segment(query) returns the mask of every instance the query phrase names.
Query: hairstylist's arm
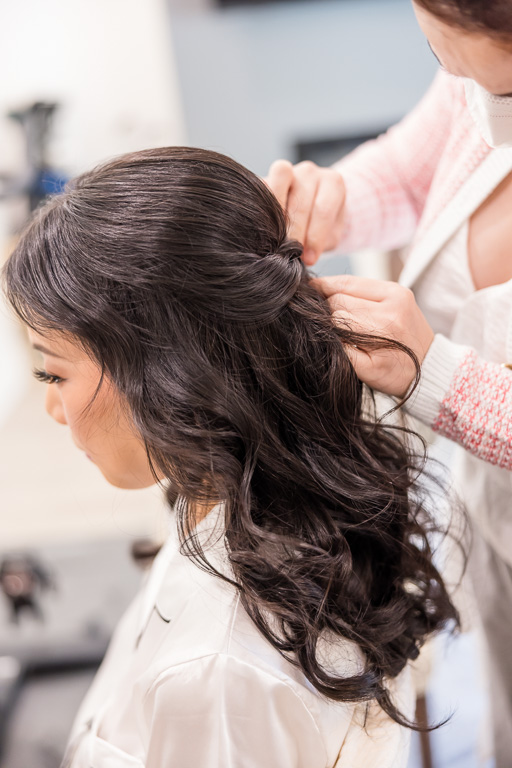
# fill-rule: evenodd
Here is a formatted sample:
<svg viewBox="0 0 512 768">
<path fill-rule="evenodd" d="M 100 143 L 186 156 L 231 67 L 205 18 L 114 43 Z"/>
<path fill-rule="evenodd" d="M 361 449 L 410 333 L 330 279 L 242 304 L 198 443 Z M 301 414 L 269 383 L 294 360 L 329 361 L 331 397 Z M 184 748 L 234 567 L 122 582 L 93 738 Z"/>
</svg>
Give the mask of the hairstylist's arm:
<svg viewBox="0 0 512 768">
<path fill-rule="evenodd" d="M 339 246 L 349 253 L 367 247 L 376 247 L 383 251 L 404 246 L 411 240 L 422 212 L 433 176 L 447 140 L 452 113 L 457 101 L 453 79 L 441 72 L 419 105 L 399 123 L 375 141 L 367 142 L 332 168 L 321 168 L 309 161 L 295 165 L 280 159 L 271 166 L 265 181 L 288 213 L 290 221 L 290 234 L 305 246 L 304 260 L 307 265 L 313 265 L 323 252 Z"/>
<path fill-rule="evenodd" d="M 315 283 L 328 299 L 334 316 L 357 330 L 400 341 L 414 352 L 421 366 L 420 384 L 406 404 L 406 409 L 414 416 L 440 434 L 457 443 L 479 458 L 503 468 L 512 470 L 512 371 L 507 367 L 481 359 L 471 348 L 452 342 L 442 335 L 435 335 L 418 306 L 411 291 L 397 284 L 349 276 L 318 278 Z M 369 353 L 350 347 L 347 351 L 360 379 L 372 388 L 397 397 L 404 397 L 415 378 L 415 368 L 410 358 L 398 350 L 378 350 Z"/>
</svg>

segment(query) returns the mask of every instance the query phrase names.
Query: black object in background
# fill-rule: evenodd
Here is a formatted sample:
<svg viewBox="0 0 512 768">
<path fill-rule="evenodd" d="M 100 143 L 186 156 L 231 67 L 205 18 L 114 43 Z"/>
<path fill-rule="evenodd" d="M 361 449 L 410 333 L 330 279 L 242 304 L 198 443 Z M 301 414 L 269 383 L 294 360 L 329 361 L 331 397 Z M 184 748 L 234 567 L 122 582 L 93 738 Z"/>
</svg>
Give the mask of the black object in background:
<svg viewBox="0 0 512 768">
<path fill-rule="evenodd" d="M 323 167 L 330 166 L 351 152 L 364 142 L 376 138 L 387 130 L 388 126 L 381 129 L 370 133 L 366 132 L 350 135 L 319 138 L 312 138 L 295 141 L 295 157 L 294 162 L 300 162 L 306 160 L 310 160 Z"/>
<path fill-rule="evenodd" d="M 41 544 L 36 553 L 0 552 L 0 563 L 4 562 L 4 580 L 7 592 L 0 590 L 0 768 L 59 768 L 64 749 L 77 708 L 104 654 L 114 626 L 139 587 L 141 574 L 130 553 L 129 542 L 121 538 L 59 544 Z M 20 568 L 37 571 L 35 597 L 39 609 L 35 611 L 25 604 L 14 620 L 10 594 L 20 578 Z M 47 589 L 42 589 L 38 582 L 43 571 Z M 21 578 L 20 588 L 27 594 L 24 583 Z"/>
<path fill-rule="evenodd" d="M 22 109 L 14 110 L 8 113 L 8 117 L 19 124 L 23 133 L 26 149 L 26 158 L 24 167 L 14 176 L 0 174 L 0 200 L 26 196 L 28 200 L 30 212 L 36 209 L 47 196 L 62 191 L 68 179 L 56 169 L 52 168 L 47 158 L 48 143 L 50 138 L 53 118 L 58 107 L 57 103 L 35 102 Z"/>
</svg>

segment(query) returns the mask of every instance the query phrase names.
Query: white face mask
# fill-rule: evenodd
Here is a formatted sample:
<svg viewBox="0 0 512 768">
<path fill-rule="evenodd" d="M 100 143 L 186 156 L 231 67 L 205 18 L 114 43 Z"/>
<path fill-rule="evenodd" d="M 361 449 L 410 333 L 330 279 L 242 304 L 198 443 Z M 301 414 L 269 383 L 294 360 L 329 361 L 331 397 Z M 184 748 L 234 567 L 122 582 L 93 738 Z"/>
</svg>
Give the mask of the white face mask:
<svg viewBox="0 0 512 768">
<path fill-rule="evenodd" d="M 494 148 L 503 148 L 512 147 L 512 97 L 496 96 L 488 92 L 472 80 L 466 79 L 464 83 L 467 103 L 472 117 L 485 142 Z"/>
</svg>

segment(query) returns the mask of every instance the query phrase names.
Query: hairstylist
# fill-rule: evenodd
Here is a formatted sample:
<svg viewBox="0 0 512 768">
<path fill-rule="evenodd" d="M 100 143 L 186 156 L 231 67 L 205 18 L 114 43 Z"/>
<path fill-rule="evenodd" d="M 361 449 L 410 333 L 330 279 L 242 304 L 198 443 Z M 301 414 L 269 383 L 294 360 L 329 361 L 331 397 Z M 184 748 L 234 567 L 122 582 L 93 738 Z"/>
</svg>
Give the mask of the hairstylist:
<svg viewBox="0 0 512 768">
<path fill-rule="evenodd" d="M 321 169 L 309 163 L 293 166 L 280 160 L 272 166 L 267 181 L 292 216 L 292 234 L 305 244 L 305 260 L 312 265 L 322 252 L 339 244 L 349 252 L 364 247 L 394 248 L 411 245 L 399 285 L 351 277 L 326 278 L 320 282 L 340 320 L 349 319 L 366 330 L 393 336 L 414 349 L 422 365 L 421 383 L 407 407 L 414 415 L 460 445 L 454 472 L 476 527 L 471 566 L 488 642 L 498 768 L 509 766 L 512 749 L 512 521 L 512 372 L 504 366 L 512 362 L 512 31 L 512 0 L 416 0 L 413 4 L 419 23 L 443 69 L 420 104 L 398 125 L 374 142 L 367 143 L 332 169 Z M 406 393 L 414 378 L 414 369 L 393 352 L 380 351 L 372 355 L 352 350 L 352 359 L 359 376 L 371 386 L 398 397 Z"/>
</svg>

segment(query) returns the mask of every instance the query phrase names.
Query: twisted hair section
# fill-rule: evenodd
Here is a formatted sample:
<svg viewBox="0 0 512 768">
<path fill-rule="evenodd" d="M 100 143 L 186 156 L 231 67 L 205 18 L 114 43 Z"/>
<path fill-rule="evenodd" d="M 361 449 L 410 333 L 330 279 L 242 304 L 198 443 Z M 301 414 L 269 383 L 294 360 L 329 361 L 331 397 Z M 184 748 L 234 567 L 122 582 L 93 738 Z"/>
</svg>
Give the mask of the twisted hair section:
<svg viewBox="0 0 512 768">
<path fill-rule="evenodd" d="M 336 701 L 376 701 L 396 721 L 408 724 L 388 693 L 388 680 L 398 676 L 429 635 L 457 621 L 457 615 L 433 559 L 434 523 L 418 482 L 423 460 L 414 456 L 407 433 L 380 421 L 368 404 L 345 349 L 354 343 L 361 349 L 401 345 L 336 325 L 301 260 L 301 245 L 287 238 L 287 221 L 278 203 L 262 181 L 230 159 L 214 153 L 186 148 L 165 148 L 122 157 L 79 178 L 70 190 L 41 210 L 21 239 L 4 272 L 7 295 L 20 317 L 41 332 L 55 330 L 75 336 L 94 357 L 126 401 L 155 469 L 168 480 L 169 501 L 181 496 L 178 512 L 185 551 L 204 568 L 212 568 L 193 531 L 195 505 L 224 501 L 226 543 L 235 583 L 246 611 L 271 644 L 298 666 L 318 691 Z M 323 664 L 319 648 L 326 637 L 351 641 L 361 649 L 364 662 L 359 673 L 345 678 Z"/>
</svg>

